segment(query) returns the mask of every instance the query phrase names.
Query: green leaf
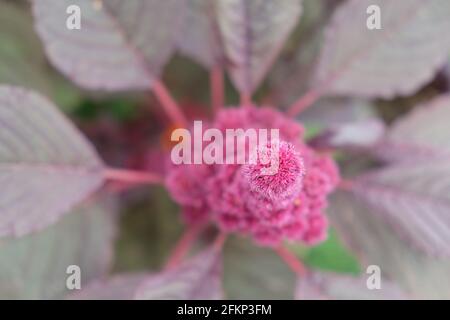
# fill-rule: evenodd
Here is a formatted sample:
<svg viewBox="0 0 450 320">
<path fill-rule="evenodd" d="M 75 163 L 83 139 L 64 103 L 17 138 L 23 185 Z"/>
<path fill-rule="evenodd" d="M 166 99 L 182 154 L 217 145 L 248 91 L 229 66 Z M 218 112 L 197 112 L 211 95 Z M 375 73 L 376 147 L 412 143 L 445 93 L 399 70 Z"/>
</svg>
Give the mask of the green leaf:
<svg viewBox="0 0 450 320">
<path fill-rule="evenodd" d="M 309 267 L 314 268 L 341 273 L 359 274 L 361 270 L 357 259 L 341 242 L 338 237 L 336 232 L 332 229 L 330 231 L 329 238 L 323 243 L 308 250 L 303 259 L 304 261 Z"/>
</svg>

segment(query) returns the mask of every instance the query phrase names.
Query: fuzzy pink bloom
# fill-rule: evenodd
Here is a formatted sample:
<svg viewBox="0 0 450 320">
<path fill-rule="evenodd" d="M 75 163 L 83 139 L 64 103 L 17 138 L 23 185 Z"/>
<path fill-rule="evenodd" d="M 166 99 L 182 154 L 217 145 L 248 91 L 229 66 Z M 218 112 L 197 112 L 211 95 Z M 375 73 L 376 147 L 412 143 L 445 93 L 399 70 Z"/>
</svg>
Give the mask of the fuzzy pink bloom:
<svg viewBox="0 0 450 320">
<path fill-rule="evenodd" d="M 177 166 L 169 166 L 165 181 L 166 187 L 175 201 L 182 206 L 183 216 L 186 222 L 191 223 L 206 219 L 209 212 L 209 208 L 204 197 L 204 188 L 201 182 L 208 177 L 211 171 L 209 167 L 204 165 L 179 165 Z"/>
<path fill-rule="evenodd" d="M 320 212 L 313 212 L 308 218 L 308 228 L 305 228 L 305 233 L 302 240 L 307 244 L 314 245 L 323 241 L 326 239 L 327 235 L 326 231 L 328 227 L 328 221 L 326 217 Z"/>
<path fill-rule="evenodd" d="M 302 185 L 302 181 L 304 173 L 304 165 L 302 159 L 292 144 L 284 142 L 273 141 L 271 145 L 258 149 L 256 153 L 257 158 L 254 164 L 247 164 L 242 166 L 242 173 L 248 182 L 249 189 L 263 199 L 280 200 L 291 199 L 299 194 Z M 270 160 L 263 164 L 261 158 L 263 155 Z M 278 152 L 273 152 L 273 145 L 278 144 Z"/>
<path fill-rule="evenodd" d="M 320 155 L 303 142 L 303 127 L 272 108 L 249 108 L 226 108 L 219 112 L 210 127 L 220 129 L 224 134 L 226 129 L 269 129 L 276 128 L 280 130 L 278 171 L 271 175 L 263 175 L 261 170 L 270 166 L 270 162 L 266 165 L 259 162 L 242 165 L 235 164 L 211 165 L 186 165 L 170 166 L 167 175 L 166 184 L 171 195 L 181 207 L 185 220 L 194 223 L 208 218 L 216 223 L 218 227 L 227 232 L 237 232 L 251 236 L 259 244 L 265 246 L 277 246 L 283 241 L 302 242 L 311 245 L 316 244 L 326 239 L 328 223 L 322 211 L 327 207 L 327 195 L 333 191 L 339 181 L 339 173 L 333 160 L 326 155 Z M 272 146 L 270 143 L 262 150 L 272 157 Z"/>
<path fill-rule="evenodd" d="M 247 190 L 241 183 L 241 178 L 239 174 L 240 165 L 217 165 L 215 174 L 207 181 L 205 186 L 208 190 L 204 195 L 210 208 L 216 214 L 212 217 L 222 226 L 224 230 L 233 231 L 242 230 L 246 224 L 244 218 L 247 213 L 246 203 L 245 202 Z"/>
<path fill-rule="evenodd" d="M 316 155 L 313 160 L 311 165 L 316 168 L 325 173 L 328 177 L 330 185 L 330 189 L 335 189 L 338 184 L 340 180 L 340 177 L 339 170 L 336 164 L 332 158 L 324 155 Z"/>
<path fill-rule="evenodd" d="M 208 218 L 209 208 L 206 206 L 187 206 L 185 204 L 182 208 L 182 217 L 184 221 L 188 224 L 194 224 L 199 222 L 200 221 L 204 221 Z"/>
<path fill-rule="evenodd" d="M 307 173 L 304 179 L 304 190 L 307 195 L 311 197 L 317 197 L 321 195 L 329 192 L 333 189 L 333 185 L 331 180 L 328 174 L 319 168 L 310 168 Z"/>
<path fill-rule="evenodd" d="M 261 228 L 261 230 L 256 231 L 253 235 L 255 242 L 261 245 L 266 246 L 277 246 L 283 239 L 283 234 L 278 231 L 277 229 L 273 228 Z"/>
</svg>

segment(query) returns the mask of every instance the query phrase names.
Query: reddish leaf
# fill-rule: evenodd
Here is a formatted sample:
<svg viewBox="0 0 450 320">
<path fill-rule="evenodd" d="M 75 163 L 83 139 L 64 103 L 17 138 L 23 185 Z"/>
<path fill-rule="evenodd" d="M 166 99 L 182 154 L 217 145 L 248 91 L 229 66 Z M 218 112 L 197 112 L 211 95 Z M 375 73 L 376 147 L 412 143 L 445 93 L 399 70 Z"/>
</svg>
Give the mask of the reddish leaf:
<svg viewBox="0 0 450 320">
<path fill-rule="evenodd" d="M 111 0 L 96 1 L 88 0 L 61 0 L 56 2 L 52 0 L 35 0 L 33 8 L 36 21 L 36 29 L 43 40 L 48 56 L 58 69 L 79 85 L 91 89 L 123 90 L 128 89 L 149 89 L 153 79 L 158 76 L 162 68 L 171 56 L 182 21 L 182 14 L 184 10 L 184 0 L 135 0 L 131 1 Z M 65 10 L 72 5 L 78 5 L 81 9 L 81 30 L 69 30 L 66 26 L 66 21 L 69 16 Z"/>
<path fill-rule="evenodd" d="M 70 292 L 65 284 L 68 278 L 67 268 L 72 265 L 80 266 L 81 287 L 90 282 L 103 277 L 109 272 L 113 257 L 113 247 L 116 230 L 116 211 L 114 206 L 104 203 L 83 205 L 79 207 L 57 223 L 42 231 L 17 239 L 3 240 L 0 244 L 0 299 L 62 299 Z"/>
<path fill-rule="evenodd" d="M 370 148 L 378 143 L 382 137 L 385 129 L 384 123 L 379 118 L 370 118 L 361 121 L 333 126 L 310 141 L 309 143 L 316 148 L 328 149 L 329 148 L 364 149 Z"/>
<path fill-rule="evenodd" d="M 316 75 L 316 85 L 328 94 L 353 95 L 368 97 L 379 97 L 390 98 L 397 95 L 407 95 L 413 93 L 422 85 L 431 80 L 438 68 L 444 65 L 447 60 L 450 49 L 450 38 L 444 36 L 450 28 L 450 2 L 446 0 L 404 0 L 400 1 L 382 0 L 350 0 L 337 9 L 327 30 L 325 42 Z M 370 5 L 379 5 L 381 12 L 381 29 L 369 30 L 366 24 L 369 15 L 365 12 Z"/>
<path fill-rule="evenodd" d="M 409 298 L 402 290 L 391 282 L 381 279 L 381 289 L 369 289 L 366 283 L 368 276 L 350 276 L 328 273 L 321 273 L 317 272 L 297 280 L 296 299 L 305 300 L 353 300 L 378 299 L 382 300 L 403 299 Z"/>
<path fill-rule="evenodd" d="M 115 275 L 111 279 L 94 281 L 90 283 L 79 292 L 76 293 L 69 296 L 69 299 L 76 300 L 126 300 L 130 300 L 134 298 L 137 288 L 151 275 L 143 274 L 123 274 L 119 275 Z"/>
<path fill-rule="evenodd" d="M 359 257 L 364 265 L 378 265 L 383 275 L 394 281 L 410 292 L 413 298 L 438 299 L 450 299 L 450 273 L 450 259 L 438 259 L 420 253 L 399 237 L 399 233 L 394 230 L 378 212 L 371 207 L 363 206 L 361 201 L 357 201 L 351 194 L 341 192 L 336 194 L 330 207 L 329 214 L 333 226 L 339 231 L 340 235 L 345 242 Z"/>
<path fill-rule="evenodd" d="M 212 248 L 201 253 L 177 267 L 163 272 L 161 274 L 153 276 L 142 284 L 138 289 L 136 294 L 136 298 L 142 300 L 177 299 L 186 299 L 190 300 L 205 299 L 221 299 L 223 295 L 221 284 L 222 264 L 222 260 L 221 253 Z"/>
<path fill-rule="evenodd" d="M 286 39 L 298 21 L 301 11 L 301 0 L 254 0 L 250 1 L 244 0 L 219 0 L 217 4 L 217 16 L 225 50 L 225 54 L 229 64 L 229 70 L 232 80 L 239 91 L 250 94 L 257 88 L 279 53 Z"/>
<path fill-rule="evenodd" d="M 298 26 L 294 29 L 293 34 L 288 40 L 286 45 L 269 74 L 270 96 L 271 101 L 276 105 L 284 108 L 290 105 L 309 90 L 311 85 L 311 79 L 314 74 L 323 40 L 323 30 L 329 18 L 341 0 L 329 0 L 325 1 L 307 0 L 303 2 L 303 10 L 302 17 Z"/>
<path fill-rule="evenodd" d="M 215 1 L 193 0 L 187 0 L 186 10 L 184 22 L 182 29 L 182 36 L 179 36 L 178 47 L 182 53 L 198 62 L 207 68 L 223 63 L 223 50 L 220 37 L 220 34 L 215 16 Z"/>
<path fill-rule="evenodd" d="M 450 159 L 450 129 L 448 121 L 450 117 L 450 95 L 443 95 L 428 103 L 415 109 L 408 115 L 400 119 L 391 127 L 386 136 L 380 143 L 375 151 L 379 155 L 386 160 L 405 161 L 429 160 L 437 158 L 443 158 Z"/>
<path fill-rule="evenodd" d="M 52 223 L 99 187 L 103 180 L 103 164 L 90 144 L 68 120 L 49 101 L 34 93 L 16 87 L 0 86 L 0 181 L 2 188 L 0 195 L 0 236 L 20 236 L 35 230 L 41 229 Z"/>
<path fill-rule="evenodd" d="M 352 190 L 363 199 L 379 211 L 406 240 L 428 253 L 440 256 L 450 256 L 450 198 L 450 161 L 434 161 L 423 163 L 413 163 L 393 166 L 370 173 L 360 177 L 354 181 Z"/>
<path fill-rule="evenodd" d="M 227 241 L 224 248 L 224 288 L 227 298 L 235 300 L 246 299 L 292 299 L 295 286 L 295 275 L 283 261 L 274 251 L 273 249 L 256 246 L 250 241 L 241 237 L 231 237 Z"/>
</svg>

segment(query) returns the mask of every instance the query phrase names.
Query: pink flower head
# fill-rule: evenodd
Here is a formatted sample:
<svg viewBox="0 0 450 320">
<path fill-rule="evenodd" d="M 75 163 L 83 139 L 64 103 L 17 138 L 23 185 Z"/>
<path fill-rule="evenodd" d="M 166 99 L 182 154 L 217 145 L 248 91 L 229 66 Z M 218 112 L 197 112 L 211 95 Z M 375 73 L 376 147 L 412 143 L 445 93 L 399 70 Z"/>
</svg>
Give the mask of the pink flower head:
<svg viewBox="0 0 450 320">
<path fill-rule="evenodd" d="M 255 153 L 257 159 L 253 159 L 254 163 L 245 164 L 242 168 L 242 173 L 248 182 L 249 189 L 262 198 L 273 200 L 282 200 L 294 197 L 298 195 L 302 186 L 302 181 L 304 173 L 304 166 L 303 161 L 293 145 L 286 142 L 273 141 L 267 145 L 259 149 Z M 262 161 L 262 158 L 266 158 L 267 161 Z M 273 151 L 276 147 L 276 152 Z"/>
<path fill-rule="evenodd" d="M 279 141 L 274 140 L 259 150 L 268 157 L 262 163 L 258 157 L 255 162 L 240 164 L 186 165 L 170 166 L 166 181 L 169 192 L 180 205 L 186 221 L 194 222 L 207 218 L 216 223 L 219 228 L 227 232 L 236 232 L 251 236 L 256 243 L 265 246 L 277 246 L 283 241 L 303 242 L 310 246 L 326 239 L 328 224 L 323 212 L 327 205 L 327 195 L 333 191 L 339 181 L 339 173 L 333 159 L 326 155 L 319 154 L 302 141 L 304 129 L 301 125 L 272 108 L 246 107 L 248 108 L 226 108 L 219 112 L 209 127 L 216 128 L 225 133 L 226 129 L 248 128 L 279 129 Z M 277 170 L 271 174 L 262 171 L 271 167 L 271 163 L 276 165 Z"/>
<path fill-rule="evenodd" d="M 173 199 L 182 206 L 182 210 L 184 219 L 187 223 L 194 223 L 205 219 L 210 210 L 204 198 L 204 187 L 202 186 L 202 182 L 210 173 L 210 167 L 203 165 L 178 165 L 176 166 L 169 166 L 165 181 L 165 184 Z"/>
<path fill-rule="evenodd" d="M 319 168 L 311 168 L 307 173 L 304 179 L 304 187 L 305 193 L 312 197 L 317 197 L 321 195 L 329 192 L 333 187 L 332 181 L 328 175 Z"/>
<path fill-rule="evenodd" d="M 326 240 L 327 236 L 326 231 L 328 227 L 328 221 L 326 217 L 320 212 L 314 212 L 307 218 L 308 224 L 308 228 L 305 228 L 305 232 L 303 236 L 303 240 L 306 244 L 310 245 L 314 245 Z"/>
</svg>

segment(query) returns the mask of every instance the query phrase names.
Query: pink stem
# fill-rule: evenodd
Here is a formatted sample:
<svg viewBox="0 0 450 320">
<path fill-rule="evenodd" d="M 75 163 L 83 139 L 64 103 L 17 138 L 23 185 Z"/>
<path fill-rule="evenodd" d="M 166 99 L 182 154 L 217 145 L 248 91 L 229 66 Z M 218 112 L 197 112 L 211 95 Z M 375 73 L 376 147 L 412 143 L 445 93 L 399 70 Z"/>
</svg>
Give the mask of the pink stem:
<svg viewBox="0 0 450 320">
<path fill-rule="evenodd" d="M 213 246 L 216 250 L 221 250 L 223 247 L 224 243 L 226 240 L 228 236 L 228 234 L 224 232 L 220 232 L 216 239 L 215 240 Z"/>
<path fill-rule="evenodd" d="M 202 224 L 194 224 L 196 225 L 189 226 L 178 241 L 169 258 L 165 266 L 165 269 L 169 269 L 174 267 L 178 265 L 183 259 L 185 257 L 200 233 L 203 229 L 204 225 Z"/>
<path fill-rule="evenodd" d="M 300 98 L 295 102 L 293 104 L 288 110 L 287 113 L 288 115 L 293 117 L 299 114 L 305 110 L 312 105 L 315 101 L 321 97 L 321 91 L 313 89 Z"/>
<path fill-rule="evenodd" d="M 157 98 L 162 105 L 170 119 L 177 125 L 180 125 L 186 127 L 187 125 L 187 121 L 184 115 L 179 107 L 165 86 L 162 82 L 158 80 L 154 80 L 153 84 L 152 89 Z"/>
<path fill-rule="evenodd" d="M 253 103 L 251 97 L 251 95 L 247 93 L 243 92 L 240 95 L 240 105 L 246 107 L 248 107 L 252 105 Z"/>
<path fill-rule="evenodd" d="M 290 268 L 291 270 L 299 276 L 305 276 L 307 273 L 307 269 L 304 265 L 294 254 L 284 247 L 281 246 L 276 249 L 277 254 L 284 260 L 284 261 Z"/>
<path fill-rule="evenodd" d="M 129 183 L 142 184 L 159 184 L 163 182 L 163 178 L 157 174 L 137 171 L 117 169 L 111 168 L 107 168 L 104 172 L 105 179 L 113 180 L 118 181 Z"/>
<path fill-rule="evenodd" d="M 210 73 L 210 80 L 212 100 L 212 104 L 214 112 L 215 114 L 224 104 L 224 77 L 222 68 L 219 66 L 215 66 L 217 67 L 213 67 Z"/>
<path fill-rule="evenodd" d="M 352 180 L 348 180 L 342 179 L 339 184 L 338 187 L 340 189 L 347 191 L 351 191 L 353 188 L 353 182 Z"/>
</svg>

